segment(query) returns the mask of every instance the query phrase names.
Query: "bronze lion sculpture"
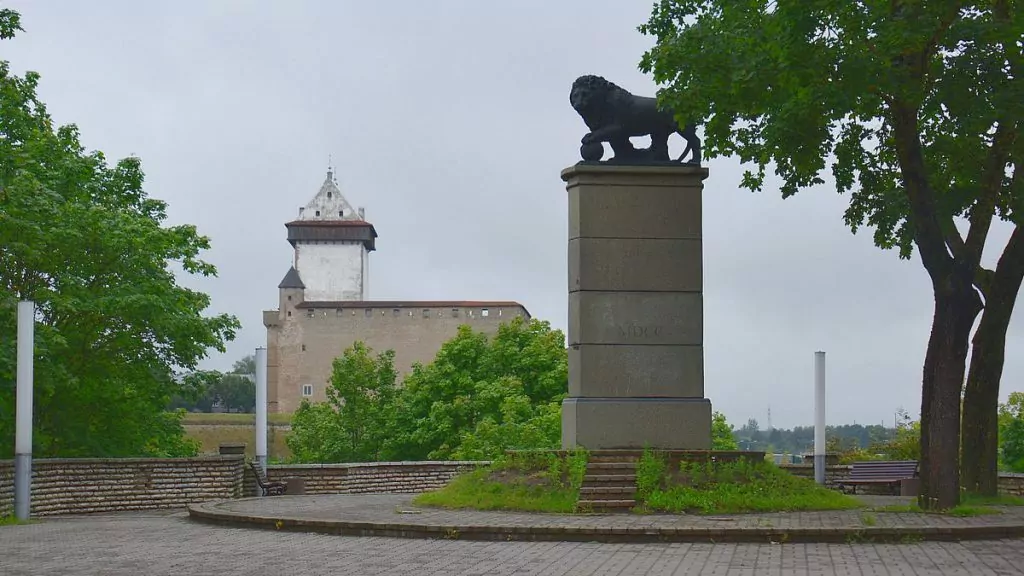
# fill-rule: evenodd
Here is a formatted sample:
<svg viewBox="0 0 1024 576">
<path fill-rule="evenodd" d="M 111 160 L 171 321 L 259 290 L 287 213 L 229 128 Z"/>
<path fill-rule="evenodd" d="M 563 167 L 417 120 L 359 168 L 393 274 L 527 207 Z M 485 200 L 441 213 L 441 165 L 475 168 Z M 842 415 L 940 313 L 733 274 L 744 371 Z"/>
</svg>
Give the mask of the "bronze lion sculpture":
<svg viewBox="0 0 1024 576">
<path fill-rule="evenodd" d="M 676 161 L 680 163 L 687 153 L 692 153 L 689 163 L 699 165 L 701 161 L 701 146 L 693 124 L 680 128 L 672 110 L 659 108 L 656 98 L 637 96 L 601 77 L 592 75 L 585 75 L 575 79 L 570 92 L 570 103 L 591 131 L 582 138 L 581 155 L 584 161 L 599 161 L 603 154 L 602 142 L 608 142 L 616 155 L 611 161 L 619 163 L 669 162 L 668 139 L 674 133 L 680 134 L 686 142 L 686 148 Z M 650 148 L 636 149 L 628 139 L 634 136 L 651 136 Z"/>
</svg>

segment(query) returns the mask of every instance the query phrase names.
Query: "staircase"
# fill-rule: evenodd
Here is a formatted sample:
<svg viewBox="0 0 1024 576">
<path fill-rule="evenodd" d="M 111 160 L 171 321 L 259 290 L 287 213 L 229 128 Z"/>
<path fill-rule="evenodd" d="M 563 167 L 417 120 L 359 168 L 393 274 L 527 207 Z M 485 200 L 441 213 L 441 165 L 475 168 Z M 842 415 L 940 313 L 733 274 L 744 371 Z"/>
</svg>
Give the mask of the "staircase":
<svg viewBox="0 0 1024 576">
<path fill-rule="evenodd" d="M 613 453 L 591 452 L 577 503 L 578 510 L 603 513 L 612 512 L 627 512 L 636 505 L 636 470 L 639 454 L 628 452 L 619 454 Z"/>
</svg>

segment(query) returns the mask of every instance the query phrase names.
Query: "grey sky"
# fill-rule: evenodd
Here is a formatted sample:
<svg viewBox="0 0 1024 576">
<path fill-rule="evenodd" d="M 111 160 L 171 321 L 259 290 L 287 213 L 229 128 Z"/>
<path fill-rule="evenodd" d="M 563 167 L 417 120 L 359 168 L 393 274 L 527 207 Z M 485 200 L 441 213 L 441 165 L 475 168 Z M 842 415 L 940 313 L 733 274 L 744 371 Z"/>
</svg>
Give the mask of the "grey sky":
<svg viewBox="0 0 1024 576">
<path fill-rule="evenodd" d="M 42 74 L 40 93 L 58 123 L 77 122 L 87 147 L 103 150 L 112 161 L 132 153 L 142 158 L 150 195 L 168 201 L 171 223 L 193 223 L 213 241 L 206 258 L 219 268 L 219 278 L 185 282 L 213 295 L 213 311 L 237 314 L 244 327 L 224 356 L 214 355 L 204 366 L 223 369 L 265 342 L 260 310 L 276 308 L 276 286 L 292 261 L 283 225 L 317 192 L 332 154 L 341 190 L 354 205 L 365 207 L 380 236 L 371 259 L 370 295 L 374 299 L 513 299 L 564 331 L 567 316 L 566 195 L 558 172 L 576 161 L 584 126 L 566 100 L 570 84 L 578 74 L 598 73 L 638 94 L 654 94 L 654 82 L 636 70 L 640 57 L 653 41 L 635 30 L 648 16 L 653 0 L 523 0 L 502 3 L 438 0 L 431 2 L 250 2 L 222 0 L 163 3 L 106 0 L 101 2 L 19 0 L 3 3 L 20 11 L 26 31 L 0 51 L 19 73 L 29 68 Z M 841 221 L 846 201 L 829 184 L 782 201 L 775 180 L 758 196 L 738 189 L 742 171 L 734 159 L 711 161 L 704 208 L 706 394 L 737 426 L 755 416 L 765 428 L 769 404 L 776 427 L 812 424 L 813 351 L 828 351 L 828 417 L 831 422 L 890 423 L 898 405 L 918 414 L 922 361 L 931 321 L 930 284 L 921 265 L 873 247 L 870 229 L 853 236 Z M 1018 313 L 1008 340 L 1002 395 L 1024 388 L 1024 326 Z M 987 260 L 993 263 L 1010 232 L 1002 225 L 992 234 Z"/>
</svg>

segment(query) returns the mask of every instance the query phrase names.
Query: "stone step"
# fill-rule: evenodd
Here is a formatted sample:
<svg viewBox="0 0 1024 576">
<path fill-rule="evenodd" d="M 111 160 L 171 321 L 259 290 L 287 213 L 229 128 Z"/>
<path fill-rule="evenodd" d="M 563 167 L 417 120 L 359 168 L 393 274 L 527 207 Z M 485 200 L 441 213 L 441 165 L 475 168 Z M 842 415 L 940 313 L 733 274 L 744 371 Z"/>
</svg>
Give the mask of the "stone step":
<svg viewBox="0 0 1024 576">
<path fill-rule="evenodd" d="M 635 500 L 626 499 L 618 500 L 584 500 L 582 499 L 578 501 L 578 507 L 585 510 L 589 510 L 595 512 L 606 512 L 610 511 L 619 512 L 624 512 L 636 506 Z"/>
<path fill-rule="evenodd" d="M 595 455 L 591 454 L 588 458 L 588 462 L 629 462 L 636 463 L 639 459 L 636 455 L 630 454 L 619 454 Z"/>
<path fill-rule="evenodd" d="M 604 501 L 611 500 L 621 500 L 634 499 L 636 491 L 635 487 L 582 487 L 580 490 L 580 498 L 586 500 L 600 500 Z"/>
<path fill-rule="evenodd" d="M 637 466 L 637 462 L 587 462 L 586 474 L 618 474 L 629 473 L 635 471 Z"/>
<path fill-rule="evenodd" d="M 615 484 L 634 485 L 636 481 L 636 474 L 588 474 L 584 476 L 583 485 L 590 483 L 605 485 Z"/>
</svg>

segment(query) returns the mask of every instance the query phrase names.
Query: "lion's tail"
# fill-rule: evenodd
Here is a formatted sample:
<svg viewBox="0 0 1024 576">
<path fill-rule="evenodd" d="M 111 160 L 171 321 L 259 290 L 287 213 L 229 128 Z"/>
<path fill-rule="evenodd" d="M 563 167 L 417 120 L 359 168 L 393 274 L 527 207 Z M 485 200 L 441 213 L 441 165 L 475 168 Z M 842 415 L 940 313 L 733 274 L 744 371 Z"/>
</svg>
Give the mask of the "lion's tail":
<svg viewBox="0 0 1024 576">
<path fill-rule="evenodd" d="M 692 144 L 686 139 L 686 146 L 684 150 L 677 159 L 676 162 L 682 162 L 685 157 L 692 151 Z"/>
</svg>

